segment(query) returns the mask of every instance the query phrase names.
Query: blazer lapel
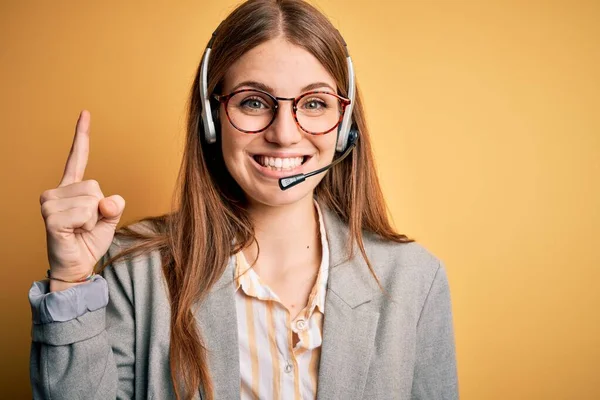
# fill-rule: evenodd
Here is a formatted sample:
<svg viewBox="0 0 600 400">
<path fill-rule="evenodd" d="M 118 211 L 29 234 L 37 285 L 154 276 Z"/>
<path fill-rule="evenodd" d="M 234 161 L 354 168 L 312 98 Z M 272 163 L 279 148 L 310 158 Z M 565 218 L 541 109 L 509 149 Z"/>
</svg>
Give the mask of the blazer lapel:
<svg viewBox="0 0 600 400">
<path fill-rule="evenodd" d="M 235 259 L 232 257 L 225 271 L 201 305 L 196 315 L 201 330 L 201 334 L 208 351 L 208 362 L 210 374 L 213 382 L 214 394 L 215 399 L 240 400 L 240 381 L 237 321 L 233 283 Z"/>
<path fill-rule="evenodd" d="M 347 260 L 347 247 L 348 227 L 328 208 L 321 206 L 329 245 L 330 267 L 324 313 L 323 338 L 319 370 L 317 399 L 360 399 L 365 386 L 377 328 L 379 313 L 368 304 L 380 291 L 365 262 L 357 249 L 353 259 Z M 235 257 L 232 257 L 224 273 L 200 306 L 196 313 L 203 340 L 207 347 L 209 367 L 216 399 L 240 399 L 239 349 L 233 280 L 234 276 Z"/>
<path fill-rule="evenodd" d="M 379 315 L 378 311 L 368 304 L 380 291 L 359 251 L 355 250 L 354 259 L 347 260 L 348 251 L 346 245 L 349 231 L 346 225 L 330 210 L 322 206 L 330 252 L 330 271 L 328 280 L 324 314 L 323 339 L 319 371 L 317 395 L 318 399 L 361 399 L 368 374 L 368 370 L 373 349 Z"/>
</svg>

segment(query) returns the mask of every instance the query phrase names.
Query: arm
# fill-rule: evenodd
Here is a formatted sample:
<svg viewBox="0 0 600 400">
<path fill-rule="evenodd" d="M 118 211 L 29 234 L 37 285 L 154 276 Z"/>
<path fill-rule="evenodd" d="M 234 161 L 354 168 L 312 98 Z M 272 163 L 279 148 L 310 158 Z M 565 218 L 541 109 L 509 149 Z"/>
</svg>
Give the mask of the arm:
<svg viewBox="0 0 600 400">
<path fill-rule="evenodd" d="M 34 282 L 29 294 L 33 317 L 32 340 L 30 359 L 30 376 L 34 399 L 73 399 L 131 399 L 134 395 L 134 325 L 132 286 L 126 266 L 115 269 L 110 265 L 103 273 L 104 278 L 98 276 L 93 282 L 75 286 L 63 291 L 49 293 L 48 282 Z"/>
<path fill-rule="evenodd" d="M 130 398 L 133 392 L 134 327 L 131 282 L 127 269 L 118 267 L 118 273 L 109 267 L 102 278 L 96 278 L 94 282 L 77 285 L 38 282 L 33 284 L 29 294 L 33 315 L 32 340 L 30 359 L 30 376 L 35 398 L 72 399 L 101 399 Z M 41 213 L 45 224 L 49 266 L 52 277 L 69 281 L 87 275 L 92 268 L 108 254 L 115 237 L 115 231 L 123 213 L 126 201 L 119 195 L 105 197 L 97 180 L 83 180 L 89 155 L 90 113 L 84 109 L 78 118 L 73 141 L 62 178 L 57 188 L 46 190 L 40 196 Z"/>
<path fill-rule="evenodd" d="M 416 399 L 458 399 L 458 384 L 456 367 L 454 338 L 450 295 L 448 281 L 444 267 L 440 265 L 436 273 L 423 306 L 417 327 L 416 358 L 411 398 Z"/>
</svg>

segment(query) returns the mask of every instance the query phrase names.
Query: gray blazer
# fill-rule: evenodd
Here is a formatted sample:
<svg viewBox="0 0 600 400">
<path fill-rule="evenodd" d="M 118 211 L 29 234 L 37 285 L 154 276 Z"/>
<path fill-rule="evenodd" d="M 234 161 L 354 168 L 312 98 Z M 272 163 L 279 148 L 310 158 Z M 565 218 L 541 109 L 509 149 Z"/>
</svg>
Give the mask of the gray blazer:
<svg viewBox="0 0 600 400">
<path fill-rule="evenodd" d="M 399 244 L 381 240 L 370 234 L 365 235 L 365 248 L 376 273 L 388 295 L 380 290 L 360 254 L 348 261 L 344 255 L 348 228 L 335 214 L 323 207 L 324 218 L 330 249 L 330 272 L 325 303 L 323 340 L 318 382 L 318 399 L 458 399 L 458 389 L 450 297 L 446 274 L 441 262 L 417 243 Z M 49 299 L 47 282 L 35 282 L 30 291 L 30 300 L 34 317 L 30 370 L 34 398 L 63 399 L 173 399 L 174 393 L 169 368 L 170 307 L 158 252 L 108 266 L 101 278 L 89 284 L 74 287 Z M 217 400 L 240 399 L 240 379 L 233 279 L 234 261 L 233 256 L 226 271 L 196 312 L 198 323 L 208 348 L 208 359 Z M 93 290 L 105 292 L 103 305 L 91 294 Z M 120 244 L 115 240 L 106 256 L 120 250 Z"/>
</svg>

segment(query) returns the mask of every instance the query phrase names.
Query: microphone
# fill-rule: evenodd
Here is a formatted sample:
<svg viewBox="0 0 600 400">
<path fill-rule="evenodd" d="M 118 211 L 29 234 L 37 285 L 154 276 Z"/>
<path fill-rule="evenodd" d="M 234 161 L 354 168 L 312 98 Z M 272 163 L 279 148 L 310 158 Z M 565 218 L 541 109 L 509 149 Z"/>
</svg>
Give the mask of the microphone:
<svg viewBox="0 0 600 400">
<path fill-rule="evenodd" d="M 306 174 L 302 173 L 279 179 L 279 186 L 282 191 L 286 190 L 300 183 L 305 181 L 306 178 L 319 174 L 326 171 L 343 160 L 343 159 L 347 157 L 357 144 L 358 135 L 351 133 L 349 138 L 350 144 L 343 154 L 337 159 L 328 165 L 319 169 L 313 171 Z"/>
</svg>

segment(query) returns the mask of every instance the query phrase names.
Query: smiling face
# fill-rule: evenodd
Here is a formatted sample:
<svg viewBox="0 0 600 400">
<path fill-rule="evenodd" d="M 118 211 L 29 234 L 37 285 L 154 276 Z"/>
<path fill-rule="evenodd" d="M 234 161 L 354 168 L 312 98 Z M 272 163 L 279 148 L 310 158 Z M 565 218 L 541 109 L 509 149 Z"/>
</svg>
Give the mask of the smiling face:
<svg viewBox="0 0 600 400">
<path fill-rule="evenodd" d="M 312 197 L 313 191 L 325 174 L 319 174 L 285 191 L 279 188 L 277 179 L 301 173 L 307 173 L 325 166 L 331 162 L 334 156 L 337 136 L 337 128 L 324 135 L 312 135 L 303 131 L 294 120 L 291 101 L 280 101 L 280 106 L 275 119 L 267 129 L 257 134 L 242 133 L 228 121 L 223 103 L 219 109 L 223 157 L 228 171 L 244 191 L 251 205 L 255 203 L 272 206 L 286 205 Z M 225 74 L 222 94 L 228 94 L 241 89 L 261 89 L 277 97 L 294 98 L 306 92 L 316 90 L 337 94 L 335 80 L 311 53 L 279 37 L 264 43 L 247 52 L 232 65 Z M 244 106 L 247 112 L 258 112 L 268 106 L 268 96 L 235 97 L 239 99 L 228 108 Z M 298 105 L 298 113 L 320 106 L 317 100 L 306 97 L 306 103 Z M 230 111 L 230 118 L 235 118 Z"/>
</svg>

